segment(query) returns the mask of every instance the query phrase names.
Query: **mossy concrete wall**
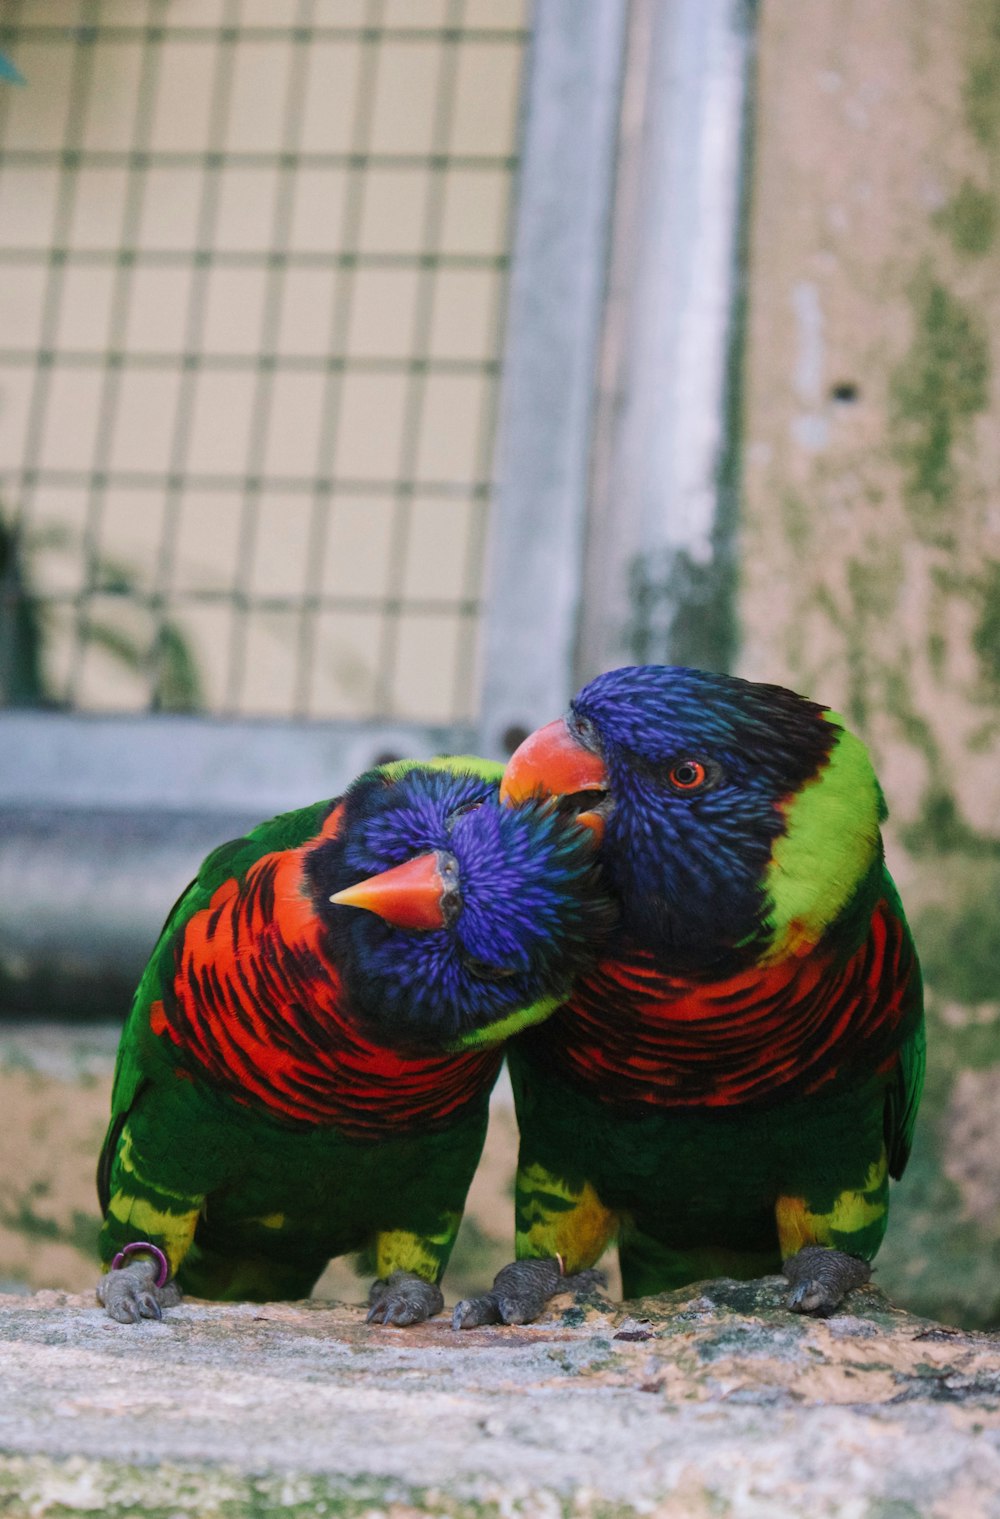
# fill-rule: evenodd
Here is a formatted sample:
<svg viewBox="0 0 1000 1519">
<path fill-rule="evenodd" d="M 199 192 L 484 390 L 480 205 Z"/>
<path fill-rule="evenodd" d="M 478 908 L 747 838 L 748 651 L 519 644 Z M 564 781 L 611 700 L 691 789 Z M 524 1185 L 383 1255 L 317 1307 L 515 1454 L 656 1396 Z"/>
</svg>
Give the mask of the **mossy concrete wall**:
<svg viewBox="0 0 1000 1519">
<path fill-rule="evenodd" d="M 740 613 L 743 675 L 784 682 L 842 710 L 872 746 L 890 803 L 889 852 L 915 930 L 930 990 L 930 1067 L 924 1115 L 910 1171 L 898 1191 L 879 1278 L 902 1302 L 966 1322 L 1000 1321 L 1000 508 L 1000 0 L 762 0 L 745 381 Z"/>
</svg>

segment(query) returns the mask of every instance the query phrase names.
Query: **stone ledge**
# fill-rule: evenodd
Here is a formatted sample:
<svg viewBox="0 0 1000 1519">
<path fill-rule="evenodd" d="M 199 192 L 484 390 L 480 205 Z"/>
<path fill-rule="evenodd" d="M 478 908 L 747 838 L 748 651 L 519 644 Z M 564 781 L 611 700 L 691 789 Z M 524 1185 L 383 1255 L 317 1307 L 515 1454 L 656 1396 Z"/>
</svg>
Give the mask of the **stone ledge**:
<svg viewBox="0 0 1000 1519">
<path fill-rule="evenodd" d="M 783 1311 L 780 1278 L 749 1284 L 721 1281 L 619 1307 L 598 1298 L 556 1300 L 545 1322 L 454 1335 L 445 1319 L 407 1331 L 365 1326 L 361 1308 L 325 1303 L 216 1305 L 188 1301 L 160 1322 L 121 1327 L 104 1317 L 89 1297 L 43 1292 L 31 1298 L 0 1298 L 0 1514 L 44 1519 L 83 1514 L 154 1519 L 234 1519 L 239 1515 L 452 1516 L 618 1516 L 652 1514 L 688 1519 L 733 1512 L 751 1519 L 963 1515 L 963 1519 L 1000 1516 L 1000 1337 L 950 1330 L 894 1309 L 874 1287 L 853 1293 L 846 1312 L 819 1323 Z"/>
</svg>

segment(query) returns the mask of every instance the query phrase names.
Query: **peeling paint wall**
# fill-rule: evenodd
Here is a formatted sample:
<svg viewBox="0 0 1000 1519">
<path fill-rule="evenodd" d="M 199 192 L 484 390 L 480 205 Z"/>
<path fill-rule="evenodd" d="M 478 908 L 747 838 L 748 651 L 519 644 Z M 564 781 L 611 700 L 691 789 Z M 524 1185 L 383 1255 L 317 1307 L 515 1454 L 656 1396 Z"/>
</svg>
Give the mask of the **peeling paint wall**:
<svg viewBox="0 0 1000 1519">
<path fill-rule="evenodd" d="M 890 860 L 909 909 L 927 975 L 931 1013 L 931 1065 L 923 1122 L 910 1172 L 899 1189 L 879 1281 L 909 1306 L 975 1322 L 1000 1321 L 1000 1134 L 996 1094 L 1000 1076 L 1000 388 L 1000 0 L 763 0 L 761 23 L 745 403 L 740 670 L 751 678 L 781 680 L 846 712 L 872 746 L 891 807 Z"/>
</svg>

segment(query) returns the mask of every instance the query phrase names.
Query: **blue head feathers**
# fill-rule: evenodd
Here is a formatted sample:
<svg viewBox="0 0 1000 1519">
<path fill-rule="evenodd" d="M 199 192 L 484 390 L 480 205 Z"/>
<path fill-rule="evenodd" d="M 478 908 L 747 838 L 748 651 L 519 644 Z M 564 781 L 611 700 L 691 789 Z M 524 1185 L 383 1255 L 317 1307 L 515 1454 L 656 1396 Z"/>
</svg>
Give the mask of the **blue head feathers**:
<svg viewBox="0 0 1000 1519">
<path fill-rule="evenodd" d="M 773 846 L 787 824 L 782 805 L 825 765 L 839 729 L 824 720 L 824 708 L 784 688 L 681 667 L 639 666 L 608 672 L 587 685 L 572 702 L 569 725 L 585 741 L 595 742 L 607 766 L 613 803 L 607 821 L 608 879 L 629 905 L 622 918 L 642 937 L 681 958 L 744 947 L 751 953 L 762 947 L 769 905 L 765 887 Z"/>
<path fill-rule="evenodd" d="M 767 949 L 773 936 L 773 846 L 789 827 L 788 801 L 824 769 L 843 729 L 823 715 L 826 709 L 783 688 L 680 667 L 640 666 L 614 670 L 588 683 L 572 702 L 567 718 L 531 736 L 511 760 L 504 778 L 504 794 L 518 802 L 537 792 L 574 792 L 604 829 L 602 864 L 609 886 L 621 905 L 622 932 L 683 970 L 724 957 L 751 958 Z"/>
<path fill-rule="evenodd" d="M 316 902 L 327 923 L 350 1003 L 368 1029 L 394 1044 L 438 1047 L 487 1041 L 546 1015 L 569 991 L 576 975 L 591 961 L 613 913 L 598 884 L 594 838 L 544 803 L 513 809 L 499 805 L 496 784 L 471 771 L 392 766 L 362 776 L 345 795 L 343 822 L 336 839 L 316 847 L 309 861 Z M 389 901 L 376 895 L 385 879 Z M 348 904 L 365 900 L 371 911 Z"/>
</svg>

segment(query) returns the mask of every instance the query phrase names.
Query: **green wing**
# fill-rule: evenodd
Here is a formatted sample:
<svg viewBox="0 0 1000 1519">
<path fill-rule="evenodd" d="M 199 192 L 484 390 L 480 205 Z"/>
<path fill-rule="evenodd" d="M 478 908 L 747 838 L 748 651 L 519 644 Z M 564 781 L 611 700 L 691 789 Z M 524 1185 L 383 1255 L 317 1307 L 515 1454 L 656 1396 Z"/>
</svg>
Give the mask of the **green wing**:
<svg viewBox="0 0 1000 1519">
<path fill-rule="evenodd" d="M 887 1094 L 886 1105 L 886 1136 L 890 1175 L 897 1179 L 902 1175 L 910 1154 L 918 1109 L 924 1083 L 926 1060 L 926 1031 L 922 1016 L 919 1025 L 901 1047 L 894 1081 Z"/>
<path fill-rule="evenodd" d="M 897 1179 L 902 1175 L 911 1151 L 917 1114 L 924 1084 L 926 1061 L 926 1030 L 924 1017 L 922 978 L 916 951 L 895 885 L 886 871 L 886 893 L 903 926 L 905 944 L 911 956 L 904 996 L 903 1028 L 907 1031 L 901 1044 L 894 1076 L 886 1095 L 885 1133 L 890 1175 Z"/>
<path fill-rule="evenodd" d="M 242 877 L 255 861 L 274 851 L 296 847 L 314 837 L 339 799 L 332 799 L 279 815 L 251 829 L 246 836 L 222 844 L 207 856 L 193 881 L 186 887 L 172 907 L 139 984 L 120 1040 L 112 1092 L 111 1119 L 99 1160 L 97 1178 L 102 1209 L 107 1207 L 110 1168 L 124 1124 L 142 1086 L 164 1067 L 164 1050 L 149 1030 L 149 1012 L 173 974 L 175 945 L 190 919 L 209 904 L 217 889 L 228 880 Z"/>
</svg>

